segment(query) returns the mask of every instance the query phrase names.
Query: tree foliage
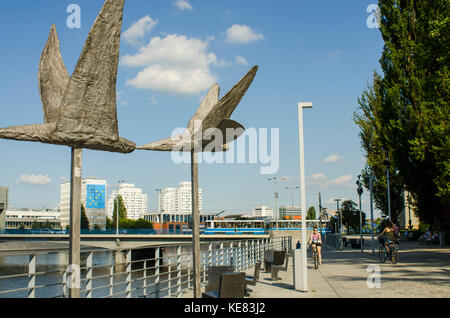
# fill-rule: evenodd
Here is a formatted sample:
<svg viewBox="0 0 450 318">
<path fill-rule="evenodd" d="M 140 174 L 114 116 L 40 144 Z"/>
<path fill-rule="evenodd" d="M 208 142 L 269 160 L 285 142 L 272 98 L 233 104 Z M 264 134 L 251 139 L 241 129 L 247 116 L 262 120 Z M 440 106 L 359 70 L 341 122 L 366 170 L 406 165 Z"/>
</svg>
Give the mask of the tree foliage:
<svg viewBox="0 0 450 318">
<path fill-rule="evenodd" d="M 307 220 L 315 220 L 316 218 L 316 211 L 314 206 L 311 206 L 307 211 Z"/>
<path fill-rule="evenodd" d="M 423 1 L 419 0 L 379 0 L 381 19 L 381 33 L 385 44 L 380 62 L 383 73 L 374 83 L 377 111 L 372 113 L 375 118 L 377 138 L 387 147 L 391 161 L 399 178 L 413 197 L 418 215 L 422 222 L 437 224 L 437 220 L 442 220 L 444 209 L 450 205 L 450 179 L 449 104 L 449 71 L 448 73 L 450 38 L 450 0 Z M 371 168 L 377 166 L 368 164 Z"/>
<path fill-rule="evenodd" d="M 88 217 L 87 217 L 84 205 L 82 203 L 81 208 L 81 229 L 89 229 L 90 225 Z"/>
<path fill-rule="evenodd" d="M 381 76 L 375 72 L 374 74 L 373 83 L 368 85 L 362 96 L 358 101 L 359 105 L 359 112 L 355 112 L 353 119 L 360 129 L 361 144 L 366 161 L 366 166 L 361 173 L 364 186 L 368 189 L 370 188 L 369 175 L 375 176 L 372 183 L 372 188 L 375 205 L 375 207 L 381 211 L 384 217 L 388 216 L 387 176 L 385 163 L 386 155 L 383 150 L 384 142 L 382 124 L 380 121 L 379 114 L 382 110 L 381 85 Z M 397 168 L 393 163 L 389 167 L 389 182 L 391 210 L 392 219 L 396 220 L 403 210 L 404 206 L 404 198 L 403 194 L 404 188 L 404 184 Z M 389 162 L 394 162 L 390 157 Z"/>
<path fill-rule="evenodd" d="M 360 213 L 358 208 L 358 205 L 354 202 L 350 200 L 346 200 L 345 202 L 344 200 L 340 209 L 340 213 L 342 213 L 342 223 L 346 226 L 348 230 L 352 230 L 355 232 L 359 232 L 360 226 Z M 362 224 L 362 226 L 364 226 L 366 222 L 366 215 L 363 211 L 361 214 Z"/>
<path fill-rule="evenodd" d="M 113 221 L 113 226 L 115 229 L 117 222 L 117 202 L 119 202 L 119 227 L 122 228 L 121 224 L 122 222 L 122 220 L 126 220 L 127 218 L 127 212 L 126 207 L 124 203 L 123 198 L 121 195 L 118 195 L 114 200 L 113 216 L 112 223 Z"/>
</svg>

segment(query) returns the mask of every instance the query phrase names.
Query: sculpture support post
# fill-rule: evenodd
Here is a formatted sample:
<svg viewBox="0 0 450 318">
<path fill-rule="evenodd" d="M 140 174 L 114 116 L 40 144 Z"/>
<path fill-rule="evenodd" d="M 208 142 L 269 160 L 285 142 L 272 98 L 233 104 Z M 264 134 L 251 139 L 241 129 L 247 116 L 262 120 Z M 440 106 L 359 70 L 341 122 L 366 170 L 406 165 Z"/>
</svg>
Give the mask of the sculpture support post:
<svg viewBox="0 0 450 318">
<path fill-rule="evenodd" d="M 79 269 L 80 263 L 80 247 L 81 215 L 81 189 L 82 167 L 82 149 L 73 147 L 72 149 L 71 164 L 71 177 L 70 200 L 70 228 L 69 251 L 69 264 L 72 271 L 70 275 L 71 279 L 71 284 L 69 284 L 69 294 L 70 298 L 80 298 L 80 288 L 79 284 L 80 280 L 80 273 Z"/>
<path fill-rule="evenodd" d="M 193 253 L 194 293 L 194 298 L 201 298 L 201 290 L 200 283 L 201 279 L 200 248 L 199 221 L 199 216 L 198 179 L 198 155 L 194 148 L 191 152 L 191 174 L 192 206 L 192 242 L 193 240 L 192 249 Z"/>
</svg>

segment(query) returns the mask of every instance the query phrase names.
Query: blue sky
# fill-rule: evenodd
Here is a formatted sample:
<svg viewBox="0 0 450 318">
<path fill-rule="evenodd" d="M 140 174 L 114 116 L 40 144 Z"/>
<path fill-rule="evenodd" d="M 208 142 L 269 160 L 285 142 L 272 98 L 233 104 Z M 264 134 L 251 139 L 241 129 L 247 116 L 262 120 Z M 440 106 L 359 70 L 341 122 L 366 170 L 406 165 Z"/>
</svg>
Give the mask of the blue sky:
<svg viewBox="0 0 450 318">
<path fill-rule="evenodd" d="M 367 7 L 376 0 L 334 1 L 312 1 L 296 0 L 277 2 L 261 0 L 234 1 L 164 0 L 157 1 L 127 0 L 125 6 L 119 70 L 117 83 L 119 128 L 120 135 L 140 145 L 168 137 L 175 128 L 185 127 L 211 84 L 216 81 L 221 87 L 221 97 L 254 65 L 259 65 L 259 71 L 251 87 L 232 117 L 247 128 L 280 128 L 280 165 L 277 177 L 289 177 L 288 181 L 278 183 L 281 204 L 291 204 L 291 192 L 283 188 L 299 185 L 299 159 L 297 102 L 314 102 L 314 108 L 304 113 L 307 206 L 318 206 L 318 192 L 322 195 L 323 207 L 335 208 L 334 198 L 358 199 L 355 182 L 364 164 L 357 128 L 352 121 L 353 112 L 357 109 L 357 101 L 374 71 L 378 69 L 383 43 L 379 30 L 367 27 Z M 42 123 L 43 119 L 37 81 L 38 64 L 51 24 L 55 24 L 60 38 L 62 55 L 69 73 L 73 71 L 91 26 L 103 4 L 103 0 L 36 0 L 5 2 L 0 13 L 0 27 L 2 34 L 0 68 L 0 127 Z M 10 204 L 16 207 L 54 207 L 59 202 L 59 183 L 70 176 L 70 148 L 34 143 L 0 140 L 0 185 L 10 187 Z M 177 186 L 179 182 L 190 180 L 189 164 L 175 165 L 169 153 L 135 152 L 129 155 L 83 150 L 83 177 L 105 178 L 111 186 L 122 180 L 133 183 L 149 194 L 149 211 L 157 210 L 157 194 L 154 189 Z M 260 174 L 261 164 L 200 164 L 200 186 L 203 190 L 203 207 L 206 212 L 226 210 L 230 213 L 249 213 L 257 205 L 273 206 L 273 183 L 265 179 L 272 176 Z M 66 10 L 70 4 L 77 4 L 81 10 L 81 28 L 69 28 L 66 23 L 70 14 Z M 363 210 L 369 211 L 367 189 L 363 197 Z M 182 80 L 164 81 L 173 71 Z M 299 204 L 300 192 L 295 192 L 295 204 Z M 178 49 L 190 48 L 189 54 Z"/>
</svg>

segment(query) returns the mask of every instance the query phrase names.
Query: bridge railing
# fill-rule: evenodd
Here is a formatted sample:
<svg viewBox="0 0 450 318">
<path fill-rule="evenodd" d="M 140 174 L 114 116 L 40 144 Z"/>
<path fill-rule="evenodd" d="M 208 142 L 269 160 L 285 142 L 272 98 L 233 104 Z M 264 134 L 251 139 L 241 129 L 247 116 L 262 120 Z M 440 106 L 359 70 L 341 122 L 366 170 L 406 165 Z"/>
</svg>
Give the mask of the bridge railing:
<svg viewBox="0 0 450 318">
<path fill-rule="evenodd" d="M 24 256 L 8 256 L 0 261 L 0 298 L 65 298 L 69 297 L 69 287 L 80 287 L 80 297 L 91 298 L 153 298 L 176 297 L 193 291 L 194 281 L 192 261 L 192 251 L 190 243 L 177 245 L 163 245 L 146 249 L 126 249 L 118 251 L 94 249 L 81 251 L 81 268 L 67 267 L 67 250 L 56 255 L 49 252 L 32 252 Z M 206 284 L 208 280 L 207 275 L 208 267 L 214 265 L 233 265 L 236 271 L 244 271 L 252 267 L 257 261 L 262 259 L 266 249 L 291 249 L 292 242 L 290 237 L 279 237 L 275 238 L 201 242 L 201 283 Z M 4 270 L 9 261 L 11 268 L 17 269 L 13 262 L 19 262 L 24 268 L 22 273 L 11 273 Z M 66 258 L 59 264 L 50 266 L 46 263 L 52 256 L 59 260 Z"/>
</svg>

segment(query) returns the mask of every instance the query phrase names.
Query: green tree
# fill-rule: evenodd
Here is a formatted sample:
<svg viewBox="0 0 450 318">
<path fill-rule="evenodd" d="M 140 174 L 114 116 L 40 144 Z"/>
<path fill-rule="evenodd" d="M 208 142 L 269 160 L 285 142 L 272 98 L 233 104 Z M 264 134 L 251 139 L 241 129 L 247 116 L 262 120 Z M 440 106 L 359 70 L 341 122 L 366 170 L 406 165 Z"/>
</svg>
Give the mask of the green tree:
<svg viewBox="0 0 450 318">
<path fill-rule="evenodd" d="M 82 203 L 81 208 L 81 226 L 80 224 L 81 229 L 89 229 L 90 227 L 90 225 L 88 217 L 87 217 L 84 205 Z"/>
<path fill-rule="evenodd" d="M 112 221 L 115 229 L 117 222 L 117 200 L 119 203 L 119 226 L 120 228 L 124 228 L 122 225 L 122 220 L 126 220 L 127 218 L 127 214 L 126 207 L 124 204 L 124 203 L 123 199 L 121 195 L 118 195 L 114 200 L 113 219 Z"/>
<path fill-rule="evenodd" d="M 316 211 L 314 206 L 311 206 L 307 211 L 307 220 L 315 220 L 316 218 Z"/>
<path fill-rule="evenodd" d="M 434 224 L 441 228 L 445 208 L 450 205 L 450 159 L 449 122 L 450 114 L 449 99 L 450 95 L 448 66 L 449 64 L 450 0 L 423 1 L 419 0 L 379 0 L 381 16 L 381 31 L 385 44 L 380 62 L 384 76 L 381 81 L 380 98 L 382 105 L 378 118 L 382 132 L 382 138 L 389 151 L 392 161 L 407 189 L 413 196 L 418 215 L 422 222 Z"/>
<path fill-rule="evenodd" d="M 106 228 L 109 229 L 113 229 L 115 228 L 114 221 L 107 217 L 106 222 Z"/>
<path fill-rule="evenodd" d="M 375 72 L 373 78 L 373 83 L 367 87 L 360 99 L 358 99 L 359 107 L 358 112 L 354 113 L 353 119 L 360 129 L 361 146 L 366 160 L 366 166 L 361 173 L 364 186 L 369 190 L 369 174 L 377 177 L 372 184 L 375 207 L 381 211 L 385 218 L 389 215 L 388 210 L 387 187 L 387 178 L 385 162 L 386 156 L 382 148 L 385 142 L 383 135 L 383 130 L 379 115 L 382 110 L 382 96 L 381 79 L 380 75 Z M 404 184 L 397 168 L 394 164 L 389 165 L 390 199 L 392 220 L 396 220 L 402 212 L 404 208 Z M 388 158 L 390 162 L 393 162 L 392 158 Z"/>
<path fill-rule="evenodd" d="M 354 202 L 350 200 L 346 200 L 345 202 L 344 200 L 340 209 L 340 213 L 342 213 L 342 223 L 346 226 L 348 230 L 352 230 L 359 233 L 360 225 L 360 213 L 358 207 L 358 205 Z M 361 214 L 362 220 L 362 226 L 364 226 L 366 222 L 366 215 L 363 211 Z"/>
</svg>

